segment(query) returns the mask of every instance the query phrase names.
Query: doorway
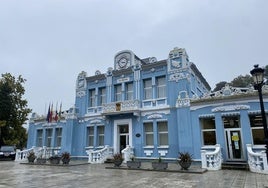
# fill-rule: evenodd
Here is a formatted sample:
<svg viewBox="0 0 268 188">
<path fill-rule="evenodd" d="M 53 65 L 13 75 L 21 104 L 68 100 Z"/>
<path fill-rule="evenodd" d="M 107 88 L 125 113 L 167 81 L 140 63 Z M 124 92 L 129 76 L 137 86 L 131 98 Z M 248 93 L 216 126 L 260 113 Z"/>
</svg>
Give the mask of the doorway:
<svg viewBox="0 0 268 188">
<path fill-rule="evenodd" d="M 226 143 L 227 159 L 230 160 L 234 160 L 232 161 L 239 160 L 244 160 L 243 149 L 241 134 L 241 130 L 239 129 L 225 129 L 225 135 Z"/>
<path fill-rule="evenodd" d="M 126 148 L 127 144 L 128 145 L 132 147 L 132 120 L 130 119 L 123 119 L 119 120 L 114 120 L 114 141 L 113 145 L 114 149 L 114 153 L 121 153 L 122 150 Z"/>
<path fill-rule="evenodd" d="M 125 149 L 128 144 L 129 146 L 129 128 L 128 124 L 124 125 L 120 125 L 118 126 L 119 132 L 119 144 L 120 152 L 124 149 Z"/>
</svg>

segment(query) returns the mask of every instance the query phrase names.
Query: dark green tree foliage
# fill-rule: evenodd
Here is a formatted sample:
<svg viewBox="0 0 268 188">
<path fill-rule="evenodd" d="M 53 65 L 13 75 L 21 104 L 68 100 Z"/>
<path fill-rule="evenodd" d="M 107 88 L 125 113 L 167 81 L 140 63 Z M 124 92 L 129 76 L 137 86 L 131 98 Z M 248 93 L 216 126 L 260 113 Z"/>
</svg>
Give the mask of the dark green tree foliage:
<svg viewBox="0 0 268 188">
<path fill-rule="evenodd" d="M 227 82 L 226 81 L 222 81 L 218 83 L 217 82 L 216 86 L 213 91 L 214 92 L 221 90 L 226 84 Z"/>
<path fill-rule="evenodd" d="M 247 74 L 244 76 L 241 75 L 235 78 L 231 81 L 230 85 L 234 87 L 247 87 L 251 84 L 253 83 L 253 79 L 252 76 L 251 76 L 248 74 Z"/>
<path fill-rule="evenodd" d="M 17 79 L 9 73 L 5 73 L 7 74 L 2 74 L 2 78 L 0 80 L 0 145 L 14 145 L 20 148 L 25 147 L 27 140 L 27 136 L 26 129 L 22 125 L 28 120 L 27 117 L 31 110 L 27 106 L 27 100 L 23 99 L 23 96 L 25 92 L 23 85 L 26 80 L 19 76 Z"/>
</svg>

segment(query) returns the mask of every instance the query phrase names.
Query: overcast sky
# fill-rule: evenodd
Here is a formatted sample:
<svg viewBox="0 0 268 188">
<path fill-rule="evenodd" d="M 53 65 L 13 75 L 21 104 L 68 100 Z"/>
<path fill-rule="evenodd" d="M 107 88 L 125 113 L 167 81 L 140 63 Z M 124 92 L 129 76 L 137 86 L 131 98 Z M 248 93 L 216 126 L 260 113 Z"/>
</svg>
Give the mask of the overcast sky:
<svg viewBox="0 0 268 188">
<path fill-rule="evenodd" d="M 248 74 L 255 64 L 262 66 L 268 65 L 267 57 L 268 51 L 268 0 L 132 0 L 7 0 L 0 0 L 0 74 L 8 72 L 16 76 L 21 75 L 27 80 L 25 87 L 26 91 L 25 97 L 28 101 L 29 107 L 39 114 L 46 114 L 49 102 L 62 103 L 64 109 L 71 107 L 75 101 L 75 84 L 77 75 L 82 71 L 86 71 L 88 76 L 94 75 L 96 70 L 106 73 L 108 67 L 113 67 L 114 55 L 119 51 L 128 49 L 133 51 L 139 58 L 155 57 L 159 60 L 166 59 L 170 50 L 176 47 L 185 48 L 189 56 L 190 61 L 194 62 L 213 89 L 216 83 L 223 81 L 229 82 L 237 76 Z"/>
</svg>

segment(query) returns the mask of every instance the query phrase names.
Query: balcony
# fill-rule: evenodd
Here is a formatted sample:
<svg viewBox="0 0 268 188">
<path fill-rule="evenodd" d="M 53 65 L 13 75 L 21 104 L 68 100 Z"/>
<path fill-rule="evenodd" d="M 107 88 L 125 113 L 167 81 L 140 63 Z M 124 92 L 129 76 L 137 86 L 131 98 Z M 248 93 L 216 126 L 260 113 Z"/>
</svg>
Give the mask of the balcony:
<svg viewBox="0 0 268 188">
<path fill-rule="evenodd" d="M 138 100 L 127 100 L 129 101 L 114 102 L 106 104 L 103 105 L 102 111 L 103 115 L 110 114 L 115 114 L 125 112 L 125 113 L 138 111 L 140 107 L 140 101 Z"/>
</svg>

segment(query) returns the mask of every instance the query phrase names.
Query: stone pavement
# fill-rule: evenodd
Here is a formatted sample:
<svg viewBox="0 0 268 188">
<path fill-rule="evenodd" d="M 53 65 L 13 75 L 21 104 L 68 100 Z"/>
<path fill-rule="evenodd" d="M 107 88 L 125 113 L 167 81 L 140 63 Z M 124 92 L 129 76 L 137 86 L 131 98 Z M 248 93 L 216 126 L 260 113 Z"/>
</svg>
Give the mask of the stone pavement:
<svg viewBox="0 0 268 188">
<path fill-rule="evenodd" d="M 250 188 L 268 188 L 268 175 L 257 174 L 246 171 L 232 170 L 209 171 L 202 174 L 181 173 L 175 172 L 162 172 L 152 171 L 130 170 L 110 169 L 106 169 L 107 166 L 112 166 L 112 164 L 101 164 L 95 165 L 78 162 L 74 162 L 69 166 L 52 166 L 30 165 L 26 165 L 11 161 L 0 161 L 0 188 L 5 187 L 16 187 L 21 188 L 40 187 L 53 188 L 51 187 L 72 188 L 81 188 L 86 187 L 95 188 L 135 188 L 139 187 L 146 188 L 174 188 L 216 188 L 220 187 L 233 188 L 243 187 Z M 169 164 L 169 168 L 176 168 L 174 164 Z"/>
</svg>

